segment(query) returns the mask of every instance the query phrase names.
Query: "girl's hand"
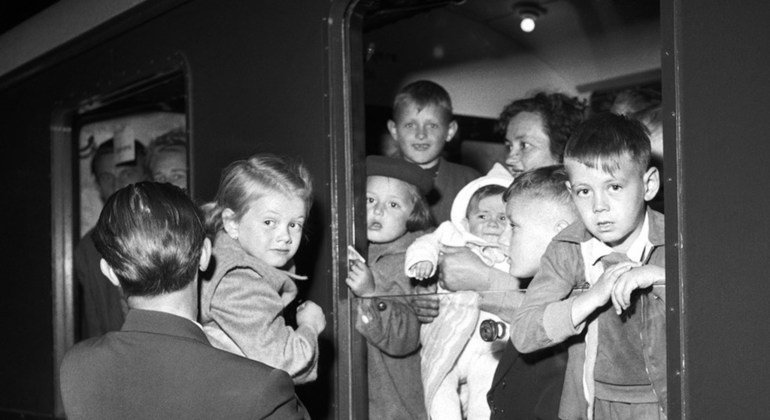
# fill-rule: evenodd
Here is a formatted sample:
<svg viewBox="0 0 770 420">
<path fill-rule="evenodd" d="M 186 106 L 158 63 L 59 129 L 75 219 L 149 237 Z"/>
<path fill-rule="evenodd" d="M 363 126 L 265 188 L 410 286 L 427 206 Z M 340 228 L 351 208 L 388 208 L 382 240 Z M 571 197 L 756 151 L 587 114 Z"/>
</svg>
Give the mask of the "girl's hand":
<svg viewBox="0 0 770 420">
<path fill-rule="evenodd" d="M 612 302 L 616 312 L 619 315 L 630 306 L 630 297 L 633 291 L 639 289 L 644 289 L 651 286 L 657 280 L 665 280 L 665 270 L 661 267 L 653 265 L 646 265 L 639 267 L 630 269 L 619 276 L 612 290 L 611 295 Z"/>
<path fill-rule="evenodd" d="M 431 273 L 433 270 L 433 264 L 429 261 L 421 261 L 416 263 L 409 268 L 410 272 L 415 279 L 420 280 L 424 280 L 430 277 Z"/>
<path fill-rule="evenodd" d="M 309 300 L 304 302 L 297 307 L 296 317 L 297 325 L 300 326 L 306 325 L 312 329 L 318 334 L 322 332 L 326 325 L 326 320 L 322 310 L 319 305 Z"/>
<path fill-rule="evenodd" d="M 359 297 L 368 297 L 374 295 L 375 291 L 375 286 L 373 274 L 367 265 L 359 260 L 351 261 L 348 279 L 346 279 L 346 283 L 354 294 Z"/>
</svg>

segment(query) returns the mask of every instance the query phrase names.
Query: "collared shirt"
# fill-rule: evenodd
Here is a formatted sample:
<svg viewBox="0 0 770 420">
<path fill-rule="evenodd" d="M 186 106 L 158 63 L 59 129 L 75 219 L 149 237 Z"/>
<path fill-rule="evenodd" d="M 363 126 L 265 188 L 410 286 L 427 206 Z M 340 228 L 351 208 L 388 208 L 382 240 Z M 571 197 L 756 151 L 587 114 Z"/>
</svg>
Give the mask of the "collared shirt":
<svg viewBox="0 0 770 420">
<path fill-rule="evenodd" d="M 594 381 L 594 372 L 598 348 L 598 328 L 597 321 L 588 323 L 585 339 L 585 360 L 583 374 L 583 383 L 584 393 L 588 406 L 588 418 L 593 419 Z M 588 241 L 581 243 L 581 250 L 585 268 L 585 279 L 592 287 L 605 271 L 600 259 L 616 251 L 609 246 L 592 236 Z M 649 214 L 646 213 L 642 228 L 638 236 L 634 240 L 625 254 L 633 262 L 645 262 L 651 253 L 653 246 L 649 238 Z"/>
</svg>

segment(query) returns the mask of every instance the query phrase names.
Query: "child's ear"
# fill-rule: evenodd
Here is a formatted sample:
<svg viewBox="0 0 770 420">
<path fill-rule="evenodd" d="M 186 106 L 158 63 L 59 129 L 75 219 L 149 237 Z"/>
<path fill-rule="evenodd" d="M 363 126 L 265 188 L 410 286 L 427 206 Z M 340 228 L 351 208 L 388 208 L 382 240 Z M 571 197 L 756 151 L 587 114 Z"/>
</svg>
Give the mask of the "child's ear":
<svg viewBox="0 0 770 420">
<path fill-rule="evenodd" d="M 454 120 L 453 120 L 449 123 L 447 135 L 446 142 L 450 142 L 454 137 L 457 132 L 458 128 L 458 123 Z"/>
<path fill-rule="evenodd" d="M 649 201 L 653 199 L 656 195 L 659 189 L 660 185 L 659 172 L 656 167 L 652 166 L 647 170 L 643 176 L 643 180 L 645 188 L 644 199 L 645 201 Z"/>
<path fill-rule="evenodd" d="M 571 224 L 570 222 L 564 219 L 560 219 L 554 226 L 555 234 L 557 234 L 567 227 Z"/>
<path fill-rule="evenodd" d="M 203 243 L 199 266 L 200 271 L 205 271 L 208 267 L 210 260 L 212 247 L 211 242 L 209 238 L 205 238 Z"/>
<path fill-rule="evenodd" d="M 239 224 L 236 218 L 235 212 L 230 209 L 231 208 L 227 208 L 222 211 L 222 219 L 223 227 L 226 232 L 232 239 L 237 240 L 239 235 Z"/>
<path fill-rule="evenodd" d="M 388 120 L 387 124 L 387 128 L 390 134 L 394 140 L 398 141 L 396 126 L 396 123 L 392 120 Z"/>
<path fill-rule="evenodd" d="M 101 271 L 115 286 L 120 287 L 119 281 L 112 267 L 102 258 L 100 260 L 100 267 Z"/>
</svg>

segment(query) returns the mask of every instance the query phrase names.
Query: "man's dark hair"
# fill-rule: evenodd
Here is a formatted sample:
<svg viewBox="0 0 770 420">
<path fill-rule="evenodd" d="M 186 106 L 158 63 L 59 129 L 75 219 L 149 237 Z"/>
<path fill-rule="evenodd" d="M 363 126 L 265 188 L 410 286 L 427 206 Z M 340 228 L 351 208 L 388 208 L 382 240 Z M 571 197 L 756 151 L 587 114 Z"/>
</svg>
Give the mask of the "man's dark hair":
<svg viewBox="0 0 770 420">
<path fill-rule="evenodd" d="M 585 104 L 577 98 L 558 93 L 550 93 L 540 92 L 531 97 L 513 101 L 504 108 L 498 120 L 497 127 L 498 132 L 505 135 L 511 120 L 518 114 L 522 112 L 530 112 L 539 115 L 542 119 L 545 134 L 549 137 L 551 154 L 558 158 L 559 162 L 563 161 L 564 148 L 572 132 L 584 120 Z"/>
<path fill-rule="evenodd" d="M 96 162 L 102 157 L 114 153 L 114 139 L 110 138 L 100 144 L 97 148 L 91 161 L 91 170 L 92 174 L 96 175 Z M 119 165 L 143 165 L 146 157 L 146 149 L 142 143 L 136 140 L 134 141 L 135 155 L 135 160 L 133 161 L 120 163 Z"/>
<path fill-rule="evenodd" d="M 203 219 L 199 210 L 183 190 L 170 184 L 147 182 L 140 182 L 121 189 L 112 195 L 105 204 L 93 233 L 93 238 L 97 249 L 116 274 L 126 296 L 152 296 L 180 290 L 193 281 L 198 270 L 205 234 Z"/>
<path fill-rule="evenodd" d="M 603 172 L 612 173 L 619 168 L 621 157 L 627 153 L 642 172 L 646 171 L 650 164 L 651 146 L 646 127 L 638 120 L 625 116 L 607 112 L 593 115 L 577 128 L 569 140 L 565 148 L 564 156 L 569 159 L 574 160 L 590 168 L 598 169 L 600 165 Z"/>
</svg>

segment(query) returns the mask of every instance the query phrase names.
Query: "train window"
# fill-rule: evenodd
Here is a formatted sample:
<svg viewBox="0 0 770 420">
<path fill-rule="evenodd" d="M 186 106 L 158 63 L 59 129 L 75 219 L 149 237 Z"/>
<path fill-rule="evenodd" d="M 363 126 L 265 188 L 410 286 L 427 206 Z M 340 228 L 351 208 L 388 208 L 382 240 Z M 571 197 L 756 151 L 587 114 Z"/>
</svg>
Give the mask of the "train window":
<svg viewBox="0 0 770 420">
<path fill-rule="evenodd" d="M 437 83 L 448 91 L 459 128 L 453 140 L 447 144 L 443 156 L 446 160 L 470 166 L 481 173 L 487 173 L 495 163 L 503 163 L 507 156 L 504 134 L 498 131 L 497 120 L 506 105 L 514 100 L 532 97 L 536 92 L 561 93 L 577 99 L 587 114 L 604 111 L 633 114 L 645 123 L 654 124 L 661 100 L 660 6 L 658 0 L 603 2 L 579 2 L 563 0 L 544 0 L 529 2 L 474 0 L 384 0 L 358 2 L 356 12 L 362 18 L 351 37 L 354 46 L 360 46 L 362 82 L 357 88 L 363 91 L 365 110 L 365 146 L 367 154 L 394 154 L 393 139 L 385 128 L 392 115 L 393 98 L 402 86 L 418 80 L 429 80 Z M 408 297 L 391 292 L 354 300 L 353 306 L 365 311 L 365 321 L 373 322 L 396 306 L 409 304 Z M 490 322 L 457 322 L 447 328 L 452 331 L 462 326 L 464 335 L 471 334 L 493 344 L 507 335 L 506 325 L 493 316 Z M 505 298 L 507 291 L 497 290 L 450 299 L 443 291 L 433 295 L 459 314 L 477 305 L 479 300 L 498 301 Z M 406 387 L 387 388 L 377 379 L 377 401 L 370 400 L 370 411 L 382 401 L 406 401 L 412 395 Z M 442 335 L 439 327 L 434 330 L 441 348 L 422 349 L 444 358 L 453 335 Z M 520 26 L 522 17 L 533 10 L 537 16 L 535 31 L 523 32 Z M 437 383 L 432 372 L 423 372 L 424 389 L 435 397 Z M 476 395 L 483 406 L 487 404 L 485 391 Z M 373 348 L 369 345 L 369 363 L 380 363 L 372 354 Z M 620 105 L 630 105 L 635 99 L 637 108 L 620 110 Z M 359 332 L 365 328 L 360 317 L 354 321 Z M 662 157 L 662 140 L 659 149 Z M 382 395 L 389 392 L 399 395 Z"/>
<path fill-rule="evenodd" d="M 184 189 L 188 188 L 189 177 L 188 170 L 189 164 L 186 107 L 186 91 L 183 73 L 175 72 L 140 81 L 110 93 L 93 97 L 82 103 L 74 118 L 75 138 L 77 142 L 78 158 L 76 194 L 78 205 L 77 238 L 73 261 L 77 302 L 75 312 L 78 319 L 76 338 L 83 339 L 120 328 L 127 309 L 118 289 L 101 277 L 90 231 L 95 225 L 104 202 L 114 191 L 132 183 L 147 180 L 172 183 Z"/>
</svg>

